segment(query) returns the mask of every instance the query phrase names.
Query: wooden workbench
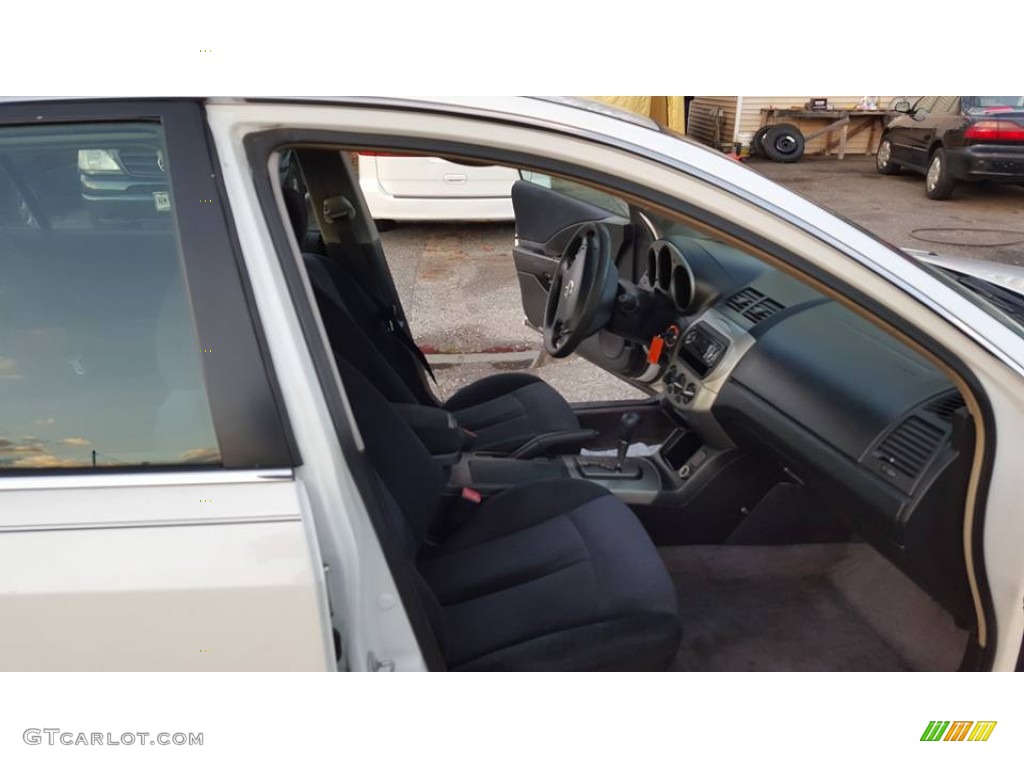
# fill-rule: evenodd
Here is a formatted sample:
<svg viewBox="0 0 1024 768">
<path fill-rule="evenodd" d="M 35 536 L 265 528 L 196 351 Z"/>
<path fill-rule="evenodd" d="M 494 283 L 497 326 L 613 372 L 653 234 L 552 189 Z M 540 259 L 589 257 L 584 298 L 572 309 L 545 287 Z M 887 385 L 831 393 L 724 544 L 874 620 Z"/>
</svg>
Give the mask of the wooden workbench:
<svg viewBox="0 0 1024 768">
<path fill-rule="evenodd" d="M 881 137 L 881 129 L 895 113 L 884 110 L 815 110 L 772 108 L 762 108 L 762 126 L 791 121 L 825 120 L 829 123 L 819 130 L 804 134 L 805 141 L 809 142 L 823 135 L 825 136 L 825 156 L 830 155 L 835 134 L 839 133 L 836 138 L 838 159 L 844 159 L 848 139 L 866 130 L 870 131 L 867 147 L 867 154 L 873 154 L 877 149 L 875 145 L 876 134 Z"/>
</svg>

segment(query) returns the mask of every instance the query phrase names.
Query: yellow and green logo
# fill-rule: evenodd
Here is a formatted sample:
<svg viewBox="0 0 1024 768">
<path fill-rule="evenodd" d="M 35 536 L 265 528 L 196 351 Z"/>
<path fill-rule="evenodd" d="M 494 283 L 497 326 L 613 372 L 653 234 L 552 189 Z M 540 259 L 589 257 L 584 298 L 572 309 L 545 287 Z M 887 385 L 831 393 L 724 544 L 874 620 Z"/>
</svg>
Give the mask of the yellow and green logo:
<svg viewBox="0 0 1024 768">
<path fill-rule="evenodd" d="M 988 741 L 998 721 L 930 721 L 921 737 L 920 741 Z"/>
</svg>

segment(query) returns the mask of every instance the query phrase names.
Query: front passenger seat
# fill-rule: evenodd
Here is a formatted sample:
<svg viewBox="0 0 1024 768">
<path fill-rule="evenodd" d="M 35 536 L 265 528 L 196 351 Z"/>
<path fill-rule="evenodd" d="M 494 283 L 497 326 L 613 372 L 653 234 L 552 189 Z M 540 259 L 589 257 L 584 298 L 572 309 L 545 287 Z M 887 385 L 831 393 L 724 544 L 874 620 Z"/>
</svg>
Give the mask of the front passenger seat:
<svg viewBox="0 0 1024 768">
<path fill-rule="evenodd" d="M 345 265 L 319 254 L 304 253 L 303 257 L 334 352 L 362 371 L 380 392 L 391 402 L 439 407 L 453 414 L 460 426 L 469 432 L 467 450 L 510 453 L 539 436 L 554 433 L 576 433 L 578 441 L 588 437 L 568 403 L 554 388 L 536 376 L 519 372 L 495 374 L 469 384 L 443 403 L 439 403 L 425 383 L 421 358 L 386 329 L 390 318 L 381 317 L 379 304 Z M 283 193 L 292 227 L 300 246 L 307 240 L 308 216 L 304 196 L 296 190 L 284 187 Z"/>
<path fill-rule="evenodd" d="M 445 529 L 444 473 L 393 409 L 353 367 L 340 361 L 339 367 L 389 525 L 419 586 L 419 596 L 448 669 L 484 671 L 575 670 L 663 671 L 677 652 L 681 629 L 675 588 L 656 549 L 632 510 L 603 487 L 585 480 L 558 479 L 516 486 L 483 502 L 459 527 Z"/>
</svg>

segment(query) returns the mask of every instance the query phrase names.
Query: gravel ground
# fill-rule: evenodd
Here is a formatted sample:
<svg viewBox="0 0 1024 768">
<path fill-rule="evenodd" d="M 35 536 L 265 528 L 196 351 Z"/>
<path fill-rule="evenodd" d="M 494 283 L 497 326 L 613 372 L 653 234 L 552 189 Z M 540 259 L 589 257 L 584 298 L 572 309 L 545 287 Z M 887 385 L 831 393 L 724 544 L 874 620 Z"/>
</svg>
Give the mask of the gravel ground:
<svg viewBox="0 0 1024 768">
<path fill-rule="evenodd" d="M 540 334 L 525 326 L 512 256 L 513 224 L 450 223 L 405 224 L 381 235 L 394 279 L 418 343 L 429 354 L 522 352 L 541 349 Z M 748 161 L 751 168 L 855 222 L 895 245 L 1024 265 L 1024 243 L 987 248 L 983 243 L 1022 238 L 978 232 L 977 228 L 1024 230 L 1024 189 L 1013 187 L 960 185 L 948 202 L 927 200 L 922 177 L 910 173 L 887 178 L 874 172 L 874 157 L 850 156 L 843 160 L 811 156 L 791 165 L 759 160 Z M 471 381 L 504 370 L 529 370 L 553 384 L 570 402 L 646 397 L 642 392 L 580 358 L 556 360 L 542 356 L 539 367 L 526 362 L 471 363 L 435 366 L 439 393 L 445 397 Z M 957 228 L 955 232 L 925 233 L 914 229 Z M 919 237 L 935 237 L 953 244 L 927 243 Z"/>
<path fill-rule="evenodd" d="M 512 255 L 514 228 L 512 224 L 451 223 L 435 224 L 407 224 L 381 234 L 383 246 L 397 288 L 418 344 L 429 354 L 494 353 L 531 350 L 541 352 L 541 335 L 524 324 L 521 300 Z M 484 376 L 508 370 L 527 370 L 552 384 L 569 402 L 645 398 L 647 394 L 575 355 L 562 361 L 543 356 L 538 367 L 526 362 L 467 363 L 456 365 L 434 365 L 439 395 L 445 399 L 461 387 Z"/>
<path fill-rule="evenodd" d="M 1024 265 L 1024 243 L 992 247 L 984 244 L 1024 239 L 1024 188 L 1013 185 L 959 184 L 950 200 L 931 201 L 925 196 L 923 176 L 908 172 L 895 176 L 882 176 L 875 171 L 874 156 L 849 156 L 840 161 L 834 157 L 808 157 L 796 163 L 780 164 L 758 159 L 747 161 L 750 167 L 811 200 L 849 219 L 894 245 L 986 260 Z M 1017 235 L 981 232 L 977 229 L 1015 230 Z M 936 232 L 914 232 L 926 228 L 947 228 L 956 231 Z M 932 243 L 920 238 L 944 240 L 948 243 Z"/>
</svg>

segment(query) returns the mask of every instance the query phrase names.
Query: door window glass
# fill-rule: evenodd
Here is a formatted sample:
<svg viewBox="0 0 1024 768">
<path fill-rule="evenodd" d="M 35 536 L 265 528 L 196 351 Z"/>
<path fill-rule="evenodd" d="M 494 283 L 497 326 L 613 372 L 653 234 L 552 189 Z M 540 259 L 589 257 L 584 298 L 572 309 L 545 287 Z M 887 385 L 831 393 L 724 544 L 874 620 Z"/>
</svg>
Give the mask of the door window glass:
<svg viewBox="0 0 1024 768">
<path fill-rule="evenodd" d="M 629 217 L 629 208 L 626 202 L 615 196 L 600 190 L 579 183 L 574 181 L 532 171 L 522 170 L 519 175 L 524 180 L 591 204 L 607 210 L 614 215 Z"/>
<path fill-rule="evenodd" d="M 162 130 L 155 122 L 0 128 L 0 471 L 60 468 L 100 468 L 220 463 L 202 372 L 202 346 L 198 340 L 185 283 Z"/>
</svg>

